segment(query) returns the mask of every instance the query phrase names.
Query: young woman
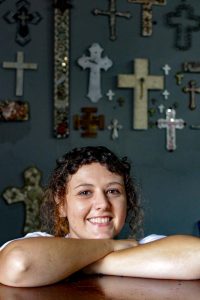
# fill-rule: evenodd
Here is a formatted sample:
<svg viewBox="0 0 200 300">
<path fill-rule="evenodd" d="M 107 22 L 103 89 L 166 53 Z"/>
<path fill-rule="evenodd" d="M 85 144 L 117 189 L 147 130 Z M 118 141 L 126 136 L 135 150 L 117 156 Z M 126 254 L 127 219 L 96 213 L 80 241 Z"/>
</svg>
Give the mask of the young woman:
<svg viewBox="0 0 200 300">
<path fill-rule="evenodd" d="M 45 193 L 45 199 L 42 209 L 42 216 L 47 233 L 43 232 L 33 233 L 24 238 L 9 242 L 2 246 L 0 253 L 0 283 L 12 286 L 38 286 L 51 284 L 59 281 L 78 271 L 82 271 L 86 273 L 99 273 L 113 275 L 155 278 L 184 279 L 200 279 L 200 239 L 192 236 L 177 235 L 168 237 L 152 235 L 143 239 L 138 242 L 134 239 L 120 240 L 116 239 L 128 219 L 132 232 L 136 237 L 141 223 L 141 211 L 135 186 L 130 175 L 130 165 L 125 157 L 121 159 L 105 147 L 85 147 L 75 149 L 67 153 L 57 161 L 57 166 L 53 172 L 48 186 Z"/>
</svg>

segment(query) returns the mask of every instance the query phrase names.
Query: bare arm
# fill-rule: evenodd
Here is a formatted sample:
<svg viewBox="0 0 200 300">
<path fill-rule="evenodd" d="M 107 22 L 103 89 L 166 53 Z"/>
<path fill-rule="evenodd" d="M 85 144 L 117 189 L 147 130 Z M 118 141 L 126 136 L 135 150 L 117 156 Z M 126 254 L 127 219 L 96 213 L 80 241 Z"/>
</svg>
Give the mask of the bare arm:
<svg viewBox="0 0 200 300">
<path fill-rule="evenodd" d="M 181 279 L 185 280 L 200 279 L 200 239 L 192 236 L 171 236 L 166 238 L 136 247 L 119 251 L 112 253 L 85 269 L 85 273 L 100 273 L 110 275 L 116 275 L 138 277 L 170 279 Z"/>
<path fill-rule="evenodd" d="M 12 286 L 19 286 L 23 287 L 28 286 L 39 286 L 54 283 L 63 279 L 86 266 L 102 258 L 113 251 L 124 249 L 128 247 L 132 247 L 136 244 L 135 241 L 117 241 L 105 239 L 106 240 L 90 240 L 58 238 L 48 237 L 35 237 L 14 241 L 6 246 L 0 253 L 0 283 Z"/>
</svg>

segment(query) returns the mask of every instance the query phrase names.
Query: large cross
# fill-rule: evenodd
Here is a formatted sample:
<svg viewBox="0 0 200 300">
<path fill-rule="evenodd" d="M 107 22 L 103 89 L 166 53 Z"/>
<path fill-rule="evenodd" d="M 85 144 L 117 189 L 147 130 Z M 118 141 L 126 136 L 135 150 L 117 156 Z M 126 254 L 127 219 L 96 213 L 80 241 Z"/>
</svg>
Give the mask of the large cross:
<svg viewBox="0 0 200 300">
<path fill-rule="evenodd" d="M 189 93 L 190 95 L 189 108 L 192 110 L 196 109 L 196 105 L 195 96 L 196 93 L 200 93 L 200 88 L 196 86 L 196 81 L 194 80 L 190 80 L 188 86 L 189 87 L 184 87 L 183 90 L 185 93 Z"/>
<path fill-rule="evenodd" d="M 200 16 L 198 16 L 194 15 L 194 10 L 192 6 L 184 3 L 183 3 L 176 7 L 176 11 L 175 12 L 171 12 L 166 15 L 168 25 L 176 29 L 175 38 L 175 47 L 179 49 L 180 50 L 187 50 L 191 47 L 192 41 L 192 32 L 200 30 Z"/>
<path fill-rule="evenodd" d="M 157 122 L 158 128 L 163 129 L 161 128 L 165 128 L 166 130 L 166 134 L 167 144 L 166 146 L 168 151 L 174 151 L 176 148 L 176 129 L 183 129 L 185 125 L 185 123 L 183 119 L 176 119 L 176 111 L 173 109 L 167 109 L 166 112 L 166 119 L 159 119 Z"/>
<path fill-rule="evenodd" d="M 43 189 L 40 185 L 42 175 L 40 171 L 35 167 L 28 167 L 24 172 L 24 180 L 25 182 L 23 187 L 21 188 L 12 187 L 6 188 L 3 194 L 4 199 L 6 200 L 8 204 L 12 204 L 20 202 L 24 203 L 25 207 L 25 216 L 24 233 L 34 232 L 40 230 L 40 207 L 42 202 L 43 196 Z"/>
<path fill-rule="evenodd" d="M 148 128 L 148 90 L 152 89 L 153 90 L 162 90 L 164 86 L 164 77 L 160 76 L 148 75 L 148 59 L 135 59 L 134 64 L 135 74 L 128 74 L 118 75 L 118 87 L 123 88 L 131 88 L 135 91 L 133 96 L 134 102 L 134 117 L 133 128 L 136 129 L 143 130 Z"/>
<path fill-rule="evenodd" d="M 23 86 L 24 70 L 36 70 L 37 68 L 37 64 L 33 63 L 25 63 L 24 60 L 24 53 L 20 51 L 18 51 L 17 54 L 17 61 L 15 62 L 3 62 L 3 68 L 12 69 L 16 69 L 16 96 L 22 96 L 23 94 Z"/>
<path fill-rule="evenodd" d="M 102 97 L 101 88 L 101 78 L 100 74 L 102 69 L 106 71 L 112 66 L 112 62 L 107 56 L 105 57 L 101 57 L 102 52 L 104 48 L 101 48 L 99 44 L 95 43 L 89 48 L 90 56 L 86 56 L 84 55 L 80 58 L 78 59 L 78 63 L 84 70 L 88 68 L 90 69 L 89 85 L 87 97 L 91 99 L 92 102 L 96 103 Z"/>
<path fill-rule="evenodd" d="M 166 4 L 166 0 L 128 0 L 128 2 L 136 4 L 141 4 L 143 5 L 142 12 L 142 35 L 145 36 L 151 36 L 152 34 L 152 6 L 155 5 L 164 5 Z"/>
<path fill-rule="evenodd" d="M 117 35 L 116 34 L 116 19 L 117 17 L 121 17 L 130 18 L 131 16 L 130 12 L 121 12 L 117 11 L 116 4 L 116 0 L 109 0 L 110 4 L 109 10 L 105 11 L 105 10 L 94 9 L 93 13 L 96 15 L 102 15 L 107 16 L 109 17 L 110 33 L 110 39 L 112 40 L 116 40 Z"/>
<path fill-rule="evenodd" d="M 17 8 L 17 12 L 9 11 L 4 15 L 4 19 L 11 24 L 16 23 L 18 23 L 18 30 L 16 36 L 16 42 L 23 46 L 28 43 L 31 39 L 28 25 L 30 24 L 34 24 L 34 25 L 38 24 L 41 20 L 41 16 L 38 12 L 30 13 L 29 12 L 30 3 L 24 0 L 21 0 L 16 3 Z"/>
</svg>

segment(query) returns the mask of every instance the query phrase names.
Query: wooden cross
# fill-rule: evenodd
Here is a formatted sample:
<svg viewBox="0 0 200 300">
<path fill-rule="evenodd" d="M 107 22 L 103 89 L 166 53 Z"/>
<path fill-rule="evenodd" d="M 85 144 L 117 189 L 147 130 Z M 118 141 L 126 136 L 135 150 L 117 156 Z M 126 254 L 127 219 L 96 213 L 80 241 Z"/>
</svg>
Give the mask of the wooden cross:
<svg viewBox="0 0 200 300">
<path fill-rule="evenodd" d="M 188 87 L 184 87 L 183 90 L 185 93 L 189 93 L 190 94 L 189 107 L 192 110 L 196 109 L 196 105 L 195 96 L 196 93 L 200 93 L 200 88 L 195 86 L 197 85 L 195 84 L 197 84 L 195 80 L 190 80 L 188 84 Z"/>
<path fill-rule="evenodd" d="M 101 56 L 103 49 L 99 44 L 95 43 L 89 48 L 90 56 L 86 56 L 84 55 L 80 58 L 78 59 L 78 63 L 84 70 L 88 68 L 90 69 L 89 85 L 87 97 L 91 99 L 93 103 L 99 102 L 97 101 L 102 97 L 101 88 L 101 69 L 102 69 L 106 71 L 112 66 L 112 62 L 107 56 L 105 57 L 101 57 Z"/>
<path fill-rule="evenodd" d="M 0 121 L 4 121 L 8 122 L 13 121 L 25 121 L 29 119 L 29 107 L 27 102 L 17 101 L 13 101 L 3 100 L 5 101 L 0 101 Z"/>
<path fill-rule="evenodd" d="M 134 64 L 135 74 L 118 75 L 118 87 L 123 88 L 132 88 L 136 91 L 133 96 L 134 102 L 134 117 L 133 128 L 136 129 L 143 130 L 148 128 L 148 90 L 152 89 L 155 90 L 162 90 L 164 86 L 164 76 L 154 76 L 148 74 L 148 64 L 149 64 L 147 59 L 135 59 Z"/>
<path fill-rule="evenodd" d="M 128 2 L 136 4 L 142 4 L 142 35 L 145 36 L 151 36 L 152 34 L 152 6 L 155 5 L 164 5 L 166 4 L 166 0 L 128 0 Z"/>
<path fill-rule="evenodd" d="M 123 127 L 120 123 L 119 125 L 119 121 L 116 119 L 114 119 L 112 120 L 110 125 L 108 125 L 108 129 L 111 130 L 112 130 L 111 138 L 114 140 L 119 138 L 119 133 L 118 133 L 120 129 L 124 128 Z"/>
<path fill-rule="evenodd" d="M 166 112 L 166 119 L 159 119 L 157 122 L 158 128 L 163 129 L 161 128 L 165 128 L 166 130 L 166 136 L 167 142 L 166 146 L 168 151 L 174 151 L 176 148 L 176 129 L 183 129 L 185 125 L 185 123 L 183 119 L 176 119 L 176 111 L 173 109 L 167 109 Z"/>
<path fill-rule="evenodd" d="M 37 64 L 33 63 L 25 63 L 24 60 L 24 53 L 20 51 L 18 51 L 17 54 L 17 61 L 15 62 L 3 62 L 3 68 L 12 69 L 16 69 L 16 95 L 18 96 L 22 96 L 23 94 L 23 84 L 24 74 L 24 70 L 36 70 L 37 68 Z"/>
<path fill-rule="evenodd" d="M 9 24 L 18 23 L 18 30 L 16 36 L 16 42 L 21 45 L 23 46 L 29 42 L 30 42 L 31 38 L 29 29 L 28 25 L 30 24 L 34 24 L 34 25 L 38 24 L 41 20 L 41 16 L 38 12 L 30 13 L 29 12 L 30 3 L 28 1 L 22 0 L 16 3 L 17 8 L 17 12 L 9 11 L 4 15 L 4 18 Z"/>
<path fill-rule="evenodd" d="M 194 15 L 194 10 L 192 6 L 188 4 L 184 3 L 182 3 L 176 7 L 176 11 L 175 12 L 171 12 L 166 15 L 167 19 L 167 23 L 170 27 L 175 28 L 176 32 L 175 33 L 175 47 L 179 49 L 180 50 L 187 50 L 191 47 L 192 41 L 192 32 L 199 31 L 200 29 L 200 16 L 198 16 Z"/>
<path fill-rule="evenodd" d="M 81 133 L 81 136 L 84 137 L 96 137 L 97 135 L 97 130 L 103 130 L 104 128 L 104 116 L 102 115 L 98 115 L 100 116 L 93 115 L 97 112 L 97 108 L 93 107 L 85 107 L 81 109 L 83 116 L 81 117 L 77 115 L 75 115 L 73 119 L 74 127 L 75 130 L 82 129 L 84 132 Z"/>
<path fill-rule="evenodd" d="M 34 232 L 40 230 L 40 207 L 42 202 L 43 196 L 43 189 L 40 185 L 42 175 L 40 171 L 35 167 L 28 167 L 24 172 L 24 185 L 22 188 L 10 187 L 6 188 L 3 194 L 4 199 L 6 200 L 8 204 L 12 204 L 20 202 L 24 203 L 25 207 L 25 216 L 24 233 Z"/>
<path fill-rule="evenodd" d="M 94 9 L 93 13 L 96 15 L 102 15 L 107 16 L 109 17 L 110 33 L 110 39 L 112 40 L 116 40 L 117 37 L 116 32 L 116 18 L 119 17 L 124 17 L 129 19 L 131 16 L 130 12 L 118 12 L 116 6 L 116 0 L 109 0 L 110 4 L 109 10 L 105 11 L 104 10 Z"/>
<path fill-rule="evenodd" d="M 177 85 L 181 85 L 183 77 L 184 77 L 183 73 L 179 72 L 178 71 L 175 75 Z"/>
</svg>

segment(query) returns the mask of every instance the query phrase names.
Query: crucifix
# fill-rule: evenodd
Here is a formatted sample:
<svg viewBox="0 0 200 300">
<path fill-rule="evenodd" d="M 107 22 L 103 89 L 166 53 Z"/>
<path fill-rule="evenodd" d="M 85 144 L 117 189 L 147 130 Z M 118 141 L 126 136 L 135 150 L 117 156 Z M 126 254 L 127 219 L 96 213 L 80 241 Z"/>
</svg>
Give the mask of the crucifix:
<svg viewBox="0 0 200 300">
<path fill-rule="evenodd" d="M 155 5 L 166 5 L 166 0 L 128 0 L 129 4 L 130 3 L 142 4 L 142 35 L 145 36 L 151 36 L 152 34 L 152 18 L 153 20 L 152 13 L 152 6 Z"/>
<path fill-rule="evenodd" d="M 195 80 L 190 80 L 187 87 L 184 87 L 183 90 L 185 93 L 189 93 L 190 95 L 189 107 L 191 110 L 195 110 L 196 108 L 195 94 L 198 93 L 200 93 L 200 88 L 195 85 L 197 84 Z"/>
<path fill-rule="evenodd" d="M 30 24 L 34 24 L 34 25 L 38 24 L 41 20 L 41 16 L 38 12 L 30 13 L 29 12 L 30 3 L 25 0 L 21 0 L 16 3 L 17 11 L 18 12 L 8 11 L 4 16 L 4 18 L 9 24 L 18 23 L 18 30 L 16 36 L 16 42 L 22 46 L 23 46 L 28 43 L 31 39 L 28 25 Z"/>
<path fill-rule="evenodd" d="M 171 152 L 175 150 L 176 148 L 176 129 L 183 129 L 185 125 L 185 123 L 183 119 L 176 119 L 176 112 L 175 110 L 170 108 L 166 110 L 166 119 L 158 119 L 157 124 L 158 128 L 162 129 L 162 128 L 166 129 L 166 136 L 167 142 L 166 146 L 167 150 Z"/>
<path fill-rule="evenodd" d="M 108 125 L 108 129 L 111 130 L 112 130 L 111 138 L 114 140 L 119 138 L 119 133 L 118 133 L 121 128 L 122 130 L 123 126 L 121 124 L 120 125 L 118 120 L 114 118 L 111 122 L 111 123 L 112 124 Z"/>
<path fill-rule="evenodd" d="M 80 58 L 78 59 L 78 63 L 84 70 L 88 68 L 90 69 L 89 82 L 88 94 L 87 95 L 90 100 L 94 103 L 98 102 L 98 100 L 102 97 L 101 88 L 101 70 L 107 71 L 112 65 L 112 62 L 107 56 L 103 57 L 101 55 L 103 51 L 103 48 L 97 43 L 95 43 L 89 48 L 90 56 L 86 56 L 84 55 Z"/>
<path fill-rule="evenodd" d="M 109 17 L 110 33 L 110 39 L 114 41 L 117 37 L 116 32 L 116 18 L 118 17 L 131 18 L 131 16 L 130 12 L 118 12 L 116 6 L 116 1 L 118 0 L 109 0 L 110 4 L 109 10 L 105 11 L 105 10 L 94 9 L 93 13 L 97 16 L 98 15 L 103 15 Z"/>
<path fill-rule="evenodd" d="M 40 230 L 40 208 L 43 198 L 44 192 L 43 194 L 43 189 L 40 184 L 42 175 L 40 171 L 35 167 L 28 167 L 24 172 L 24 185 L 22 188 L 10 187 L 6 188 L 3 193 L 3 197 L 8 204 L 12 204 L 20 202 L 25 204 L 25 215 L 24 234 Z"/>
<path fill-rule="evenodd" d="M 166 15 L 167 21 L 167 23 L 170 27 L 175 28 L 175 47 L 179 49 L 180 50 L 187 50 L 191 47 L 192 41 L 192 32 L 199 31 L 200 29 L 200 16 L 194 15 L 194 10 L 192 6 L 185 3 L 183 3 L 176 7 L 176 11 L 175 12 L 171 12 Z"/>
<path fill-rule="evenodd" d="M 149 75 L 148 70 L 149 64 L 147 59 L 135 59 L 134 64 L 135 74 L 122 74 L 118 75 L 118 87 L 123 88 L 131 88 L 135 91 L 133 96 L 134 102 L 134 116 L 133 129 L 144 130 L 148 128 L 148 90 L 162 90 L 164 86 L 164 77 L 162 76 Z"/>
<path fill-rule="evenodd" d="M 10 69 L 16 69 L 16 96 L 22 96 L 23 94 L 23 86 L 24 70 L 36 70 L 37 68 L 37 64 L 33 63 L 25 63 L 24 60 L 24 53 L 20 51 L 18 51 L 17 54 L 17 61 L 15 62 L 3 62 L 3 68 Z"/>
</svg>

